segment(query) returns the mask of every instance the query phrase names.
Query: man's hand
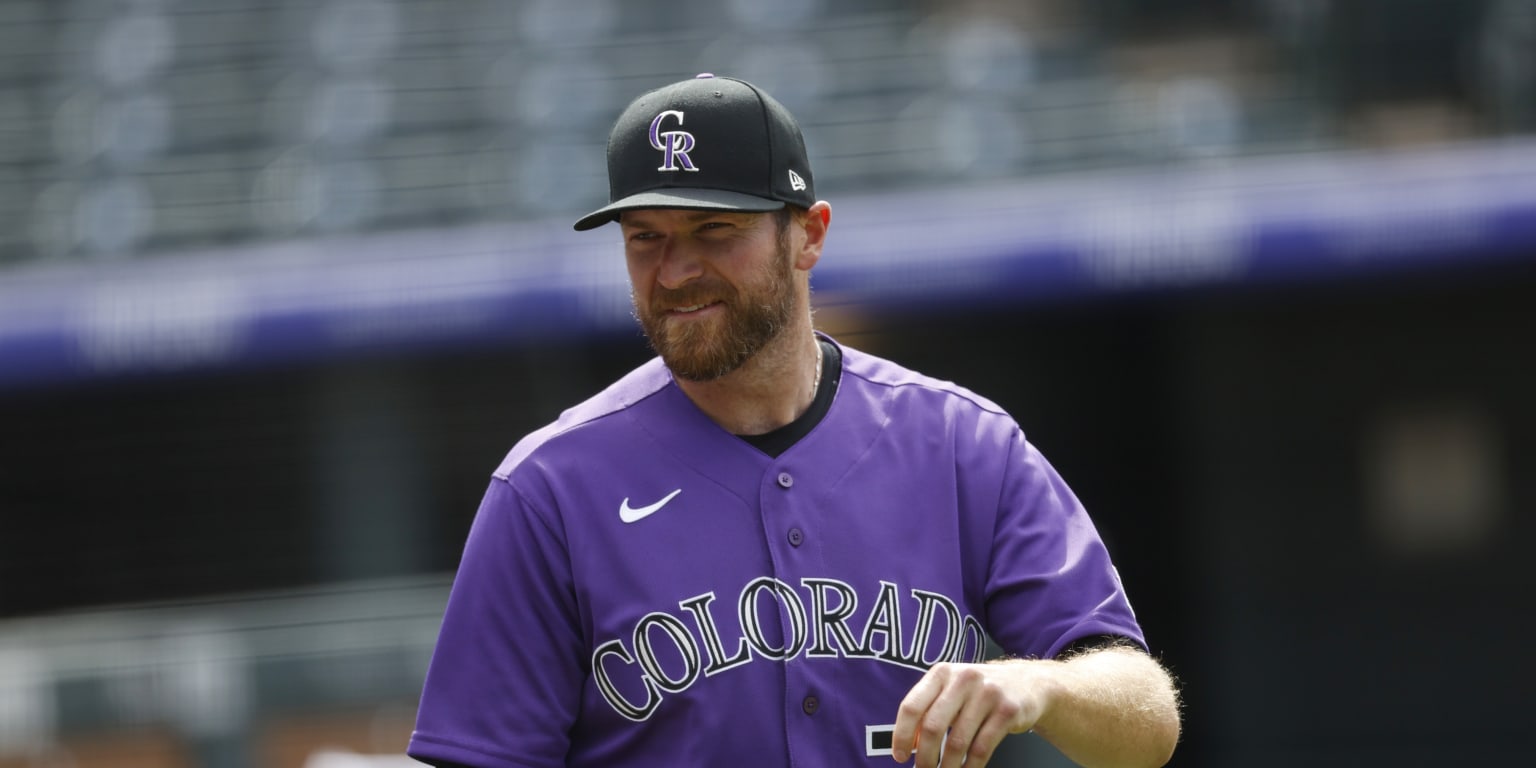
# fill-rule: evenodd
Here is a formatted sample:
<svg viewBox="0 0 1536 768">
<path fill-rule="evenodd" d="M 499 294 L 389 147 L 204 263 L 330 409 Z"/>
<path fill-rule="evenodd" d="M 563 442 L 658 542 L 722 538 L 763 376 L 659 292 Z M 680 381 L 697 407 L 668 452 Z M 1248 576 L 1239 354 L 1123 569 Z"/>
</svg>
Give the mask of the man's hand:
<svg viewBox="0 0 1536 768">
<path fill-rule="evenodd" d="M 1003 664 L 936 664 L 909 692 L 899 707 L 893 738 L 893 758 L 905 764 L 915 750 L 917 768 L 966 765 L 975 768 L 984 767 L 1003 738 L 1009 734 L 1030 731 L 1048 705 L 1052 683 L 1026 662 Z"/>
<path fill-rule="evenodd" d="M 1178 697 L 1171 677 L 1161 665 L 1138 648 L 1110 647 L 1060 660 L 1007 660 L 983 664 L 940 663 L 931 668 L 900 703 L 892 741 L 893 759 L 904 763 L 915 754 L 917 768 L 949 768 L 963 764 L 969 768 L 983 768 L 1005 735 L 1033 730 L 1072 760 L 1090 768 L 1150 767 L 1164 765 L 1171 757 L 1180 733 Z"/>
</svg>

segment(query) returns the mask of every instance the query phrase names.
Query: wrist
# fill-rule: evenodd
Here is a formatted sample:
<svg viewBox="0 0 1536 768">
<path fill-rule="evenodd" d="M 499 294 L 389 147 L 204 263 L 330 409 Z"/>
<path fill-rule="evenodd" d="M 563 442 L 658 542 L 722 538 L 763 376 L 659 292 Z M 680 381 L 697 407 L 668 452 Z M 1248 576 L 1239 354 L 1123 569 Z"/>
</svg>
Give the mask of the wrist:
<svg viewBox="0 0 1536 768">
<path fill-rule="evenodd" d="M 1053 715 L 1061 709 L 1060 705 L 1070 688 L 1068 679 L 1072 673 L 1068 665 L 1061 661 L 1046 659 L 1007 659 L 993 662 L 1010 666 L 1012 684 L 1010 694 L 1019 703 L 1023 722 L 1018 723 L 1010 730 L 1015 733 L 1034 731 L 1043 735 L 1050 730 Z"/>
</svg>

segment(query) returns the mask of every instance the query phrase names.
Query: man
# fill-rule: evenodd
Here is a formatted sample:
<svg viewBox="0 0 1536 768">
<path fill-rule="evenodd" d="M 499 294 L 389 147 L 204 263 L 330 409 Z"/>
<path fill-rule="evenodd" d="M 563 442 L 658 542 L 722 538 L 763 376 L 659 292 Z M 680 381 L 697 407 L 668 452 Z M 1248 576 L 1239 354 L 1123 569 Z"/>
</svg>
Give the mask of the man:
<svg viewBox="0 0 1536 768">
<path fill-rule="evenodd" d="M 778 102 L 745 81 L 701 75 L 642 95 L 620 115 L 608 147 L 611 203 L 576 222 L 579 231 L 618 221 L 637 315 L 658 357 L 520 442 L 497 470 L 468 538 L 424 691 L 409 754 L 434 765 L 515 768 L 539 766 L 858 766 L 913 761 L 919 766 L 984 766 L 1005 734 L 1034 731 L 1084 766 L 1157 766 L 1169 760 L 1180 727 L 1170 676 L 1151 657 L 1100 538 L 1075 497 L 1006 413 L 982 397 L 839 344 L 812 329 L 808 284 L 831 225 L 830 205 L 816 199 L 799 125 Z M 981 664 L 986 636 L 1013 658 Z"/>
</svg>

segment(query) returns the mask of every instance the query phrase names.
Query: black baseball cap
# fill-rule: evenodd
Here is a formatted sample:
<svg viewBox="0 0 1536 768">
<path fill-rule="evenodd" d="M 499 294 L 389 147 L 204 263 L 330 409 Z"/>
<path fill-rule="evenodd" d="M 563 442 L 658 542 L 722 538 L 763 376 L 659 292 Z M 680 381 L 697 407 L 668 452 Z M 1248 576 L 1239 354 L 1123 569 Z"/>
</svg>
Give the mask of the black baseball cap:
<svg viewBox="0 0 1536 768">
<path fill-rule="evenodd" d="M 579 219 L 573 227 L 580 232 L 616 220 L 623 211 L 644 208 L 668 208 L 762 212 L 778 210 L 789 204 L 808 208 L 816 202 L 808 159 L 800 129 L 793 115 L 767 93 L 745 81 L 705 74 L 642 94 L 623 111 L 612 130 L 606 151 L 611 202 Z"/>
</svg>

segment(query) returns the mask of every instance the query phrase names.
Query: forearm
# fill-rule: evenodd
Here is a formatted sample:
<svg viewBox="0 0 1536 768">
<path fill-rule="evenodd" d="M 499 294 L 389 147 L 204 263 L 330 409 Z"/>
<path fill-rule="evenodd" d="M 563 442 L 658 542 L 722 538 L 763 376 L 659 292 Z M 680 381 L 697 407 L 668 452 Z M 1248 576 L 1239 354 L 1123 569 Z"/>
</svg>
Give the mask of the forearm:
<svg viewBox="0 0 1536 768">
<path fill-rule="evenodd" d="M 1163 765 L 1170 759 L 1180 733 L 1178 698 L 1172 679 L 1162 666 L 1137 648 L 1108 648 L 1079 655 L 1063 661 L 1001 661 L 1035 666 L 1049 692 L 1046 705 L 1032 729 L 1079 765 L 1089 768 L 1134 768 Z"/>
</svg>

